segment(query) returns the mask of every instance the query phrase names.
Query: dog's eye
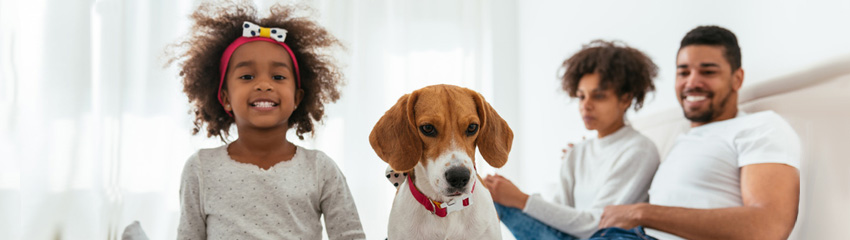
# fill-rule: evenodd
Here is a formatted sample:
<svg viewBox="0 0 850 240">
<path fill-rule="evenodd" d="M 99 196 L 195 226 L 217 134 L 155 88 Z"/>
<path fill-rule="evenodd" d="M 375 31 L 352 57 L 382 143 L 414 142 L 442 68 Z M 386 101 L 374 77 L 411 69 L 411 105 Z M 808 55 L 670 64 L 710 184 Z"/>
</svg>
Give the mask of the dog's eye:
<svg viewBox="0 0 850 240">
<path fill-rule="evenodd" d="M 437 132 L 433 125 L 427 124 L 419 127 L 420 131 L 425 135 L 431 137 L 436 136 Z"/>
<path fill-rule="evenodd" d="M 467 129 L 466 132 L 467 135 L 470 136 L 474 135 L 478 130 L 479 125 L 472 123 L 474 124 L 470 124 Z"/>
</svg>

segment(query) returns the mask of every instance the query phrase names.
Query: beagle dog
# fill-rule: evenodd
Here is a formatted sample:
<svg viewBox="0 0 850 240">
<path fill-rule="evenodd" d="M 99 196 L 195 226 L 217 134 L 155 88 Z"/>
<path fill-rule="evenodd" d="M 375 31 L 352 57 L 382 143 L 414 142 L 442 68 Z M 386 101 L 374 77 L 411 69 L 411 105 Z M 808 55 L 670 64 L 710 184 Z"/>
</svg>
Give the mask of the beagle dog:
<svg viewBox="0 0 850 240">
<path fill-rule="evenodd" d="M 388 239 L 501 239 L 500 223 L 491 197 L 477 173 L 474 159 L 476 147 L 489 165 L 498 168 L 506 163 L 514 134 L 508 125 L 484 99 L 479 93 L 465 88 L 449 85 L 433 85 L 415 91 L 400 98 L 397 103 L 386 112 L 375 125 L 370 135 L 370 144 L 379 157 L 397 173 L 407 173 L 405 180 L 399 187 L 394 200 L 389 219 Z"/>
</svg>

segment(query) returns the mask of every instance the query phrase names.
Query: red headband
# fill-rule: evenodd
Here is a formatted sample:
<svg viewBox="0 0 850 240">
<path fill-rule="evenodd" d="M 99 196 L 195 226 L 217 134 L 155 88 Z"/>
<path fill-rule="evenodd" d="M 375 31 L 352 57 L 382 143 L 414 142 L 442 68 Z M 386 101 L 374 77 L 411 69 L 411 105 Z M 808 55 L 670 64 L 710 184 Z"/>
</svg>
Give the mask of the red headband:
<svg viewBox="0 0 850 240">
<path fill-rule="evenodd" d="M 229 45 L 224 52 L 221 58 L 220 65 L 220 82 L 218 88 L 217 96 L 220 103 L 224 108 L 224 103 L 221 96 L 221 92 L 224 82 L 228 64 L 232 55 L 238 47 L 246 43 L 257 41 L 264 41 L 278 44 L 285 49 L 291 58 L 295 73 L 296 83 L 296 87 L 300 89 L 301 87 L 300 73 L 298 63 L 292 50 L 282 40 L 279 42 L 271 38 L 253 35 L 257 37 L 247 37 L 243 36 L 238 38 Z M 226 111 L 228 115 L 233 116 L 229 111 Z"/>
</svg>

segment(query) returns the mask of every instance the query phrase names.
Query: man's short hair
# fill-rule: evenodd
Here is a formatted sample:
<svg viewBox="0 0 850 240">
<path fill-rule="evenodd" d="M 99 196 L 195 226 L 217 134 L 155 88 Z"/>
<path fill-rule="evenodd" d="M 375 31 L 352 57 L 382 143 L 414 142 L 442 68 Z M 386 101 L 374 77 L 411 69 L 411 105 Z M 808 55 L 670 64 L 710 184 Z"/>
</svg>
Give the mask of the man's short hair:
<svg viewBox="0 0 850 240">
<path fill-rule="evenodd" d="M 688 32 L 685 37 L 681 41 L 679 51 L 689 45 L 698 45 L 721 46 L 725 48 L 724 56 L 729 63 L 733 72 L 741 67 L 741 54 L 737 39 L 734 33 L 733 33 L 727 29 L 717 26 L 700 26 Z"/>
</svg>

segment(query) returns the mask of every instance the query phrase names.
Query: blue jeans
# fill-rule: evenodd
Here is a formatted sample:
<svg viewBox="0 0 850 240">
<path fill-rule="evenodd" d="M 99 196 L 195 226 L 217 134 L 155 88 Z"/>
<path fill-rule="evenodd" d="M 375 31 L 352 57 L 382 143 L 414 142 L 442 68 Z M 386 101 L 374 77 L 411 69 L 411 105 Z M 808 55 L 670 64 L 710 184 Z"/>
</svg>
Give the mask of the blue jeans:
<svg viewBox="0 0 850 240">
<path fill-rule="evenodd" d="M 601 229 L 594 233 L 589 240 L 658 240 L 646 234 L 642 226 L 639 226 L 628 230 L 620 228 L 613 227 L 609 228 Z"/>
<path fill-rule="evenodd" d="M 558 240 L 577 240 L 578 238 L 560 231 L 533 218 L 524 213 L 519 209 L 505 206 L 494 202 L 496 210 L 501 221 L 509 229 L 516 239 L 522 240 L 525 239 Z M 642 225 L 629 230 L 618 228 L 609 228 L 601 229 L 594 233 L 589 240 L 658 240 L 645 234 Z"/>
<path fill-rule="evenodd" d="M 552 240 L 577 240 L 578 238 L 562 232 L 535 219 L 522 212 L 520 209 L 509 207 L 496 203 L 494 203 L 499 217 L 501 221 L 509 229 L 516 239 L 522 240 L 527 239 Z"/>
</svg>

